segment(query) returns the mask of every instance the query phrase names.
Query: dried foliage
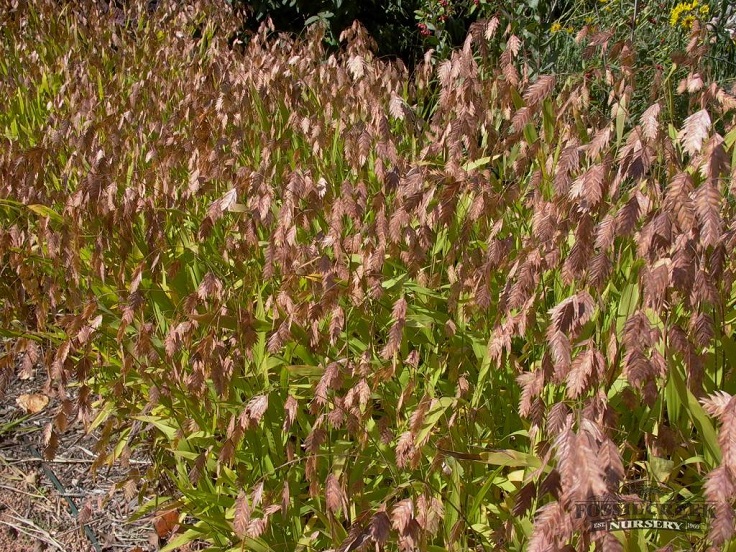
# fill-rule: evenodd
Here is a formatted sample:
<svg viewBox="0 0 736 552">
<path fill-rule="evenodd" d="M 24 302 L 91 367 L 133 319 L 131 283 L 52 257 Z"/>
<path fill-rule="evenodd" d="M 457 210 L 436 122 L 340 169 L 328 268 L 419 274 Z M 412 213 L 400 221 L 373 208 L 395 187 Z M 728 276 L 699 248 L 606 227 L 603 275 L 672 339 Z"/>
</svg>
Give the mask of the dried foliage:
<svg viewBox="0 0 736 552">
<path fill-rule="evenodd" d="M 317 27 L 304 37 L 273 36 L 266 25 L 241 52 L 227 48 L 231 23 L 213 3 L 106 11 L 97 4 L 16 1 L 2 16 L 0 191 L 0 325 L 4 349 L 0 358 L 0 387 L 38 361 L 50 367 L 50 385 L 64 398 L 70 385 L 79 387 L 45 432 L 49 458 L 61 434 L 72 422 L 102 430 L 95 470 L 143 446 L 152 452 L 156 468 L 129 476 L 178 489 L 177 506 L 189 514 L 178 542 L 203 537 L 222 549 L 474 549 L 546 550 L 620 546 L 575 516 L 575 502 L 617 493 L 625 479 L 655 478 L 716 503 L 716 521 L 708 538 L 717 545 L 732 537 L 736 468 L 733 359 L 734 288 L 736 132 L 732 92 L 710 83 L 680 91 L 690 116 L 680 121 L 670 107 L 674 83 L 655 82 L 654 99 L 639 117 L 629 115 L 636 68 L 630 45 L 600 31 L 580 38 L 612 65 L 565 79 L 535 74 L 518 60 L 523 40 L 491 23 L 436 67 L 429 56 L 411 76 L 400 64 L 376 58 L 366 33 L 357 23 L 343 33 L 340 53 L 325 54 Z M 705 50 L 697 31 L 682 63 L 695 73 Z M 488 40 L 502 41 L 499 64 L 483 56 Z M 648 534 L 651 546 L 671 542 Z M 719 437 L 708 414 L 722 421 Z"/>
</svg>

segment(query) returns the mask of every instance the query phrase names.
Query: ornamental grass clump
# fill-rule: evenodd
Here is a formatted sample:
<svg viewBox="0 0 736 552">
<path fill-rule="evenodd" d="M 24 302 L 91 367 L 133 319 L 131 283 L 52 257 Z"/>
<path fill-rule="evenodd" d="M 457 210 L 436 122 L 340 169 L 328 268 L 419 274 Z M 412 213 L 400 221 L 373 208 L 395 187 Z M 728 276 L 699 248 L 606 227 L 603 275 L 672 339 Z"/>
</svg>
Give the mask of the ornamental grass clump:
<svg viewBox="0 0 736 552">
<path fill-rule="evenodd" d="M 119 491 L 140 501 L 142 513 L 176 511 L 182 528 L 163 549 L 202 539 L 215 550 L 508 549 L 674 547 L 719 546 L 733 537 L 733 403 L 735 232 L 736 96 L 701 72 L 709 44 L 704 30 L 695 28 L 680 63 L 682 79 L 666 68 L 642 90 L 631 40 L 600 29 L 579 37 L 582 48 L 610 64 L 567 75 L 537 73 L 523 60 L 524 41 L 493 19 L 474 24 L 463 46 L 438 64 L 429 55 L 411 75 L 401 63 L 376 58 L 373 42 L 358 23 L 343 31 L 339 53 L 326 53 L 317 27 L 304 36 L 273 35 L 266 25 L 241 51 L 227 47 L 235 23 L 212 1 L 185 8 L 163 3 L 153 13 L 140 6 L 115 15 L 94 4 L 18 3 L 2 15 L 0 146 L 0 332 L 4 336 L 0 381 L 15 378 L 15 363 L 43 362 L 61 406 L 44 433 L 47 458 L 53 457 L 61 434 L 77 423 L 100 436 L 94 470 L 116 463 L 129 469 Z M 595 532 L 575 504 L 608 498 L 638 480 L 668 486 L 672 500 L 710 500 L 715 517 L 704 532 Z M 129 461 L 134 452 L 149 456 L 150 468 Z M 635 112 L 633 98 L 647 98 L 647 105 Z"/>
</svg>

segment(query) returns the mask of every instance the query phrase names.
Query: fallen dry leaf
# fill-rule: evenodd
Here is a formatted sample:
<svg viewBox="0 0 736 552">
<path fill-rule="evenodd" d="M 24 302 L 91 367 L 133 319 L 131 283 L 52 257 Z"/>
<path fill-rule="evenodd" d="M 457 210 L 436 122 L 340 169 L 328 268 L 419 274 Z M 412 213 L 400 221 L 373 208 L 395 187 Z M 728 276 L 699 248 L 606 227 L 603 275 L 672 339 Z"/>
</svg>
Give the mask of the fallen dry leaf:
<svg viewBox="0 0 736 552">
<path fill-rule="evenodd" d="M 168 537 L 173 531 L 178 524 L 179 518 L 179 514 L 178 510 L 171 510 L 166 512 L 165 512 L 159 516 L 154 520 L 154 528 L 158 537 L 163 539 Z"/>
<path fill-rule="evenodd" d="M 39 394 L 22 394 L 16 400 L 16 402 L 26 413 L 33 414 L 37 413 L 44 409 L 49 403 L 49 399 L 47 396 Z"/>
</svg>

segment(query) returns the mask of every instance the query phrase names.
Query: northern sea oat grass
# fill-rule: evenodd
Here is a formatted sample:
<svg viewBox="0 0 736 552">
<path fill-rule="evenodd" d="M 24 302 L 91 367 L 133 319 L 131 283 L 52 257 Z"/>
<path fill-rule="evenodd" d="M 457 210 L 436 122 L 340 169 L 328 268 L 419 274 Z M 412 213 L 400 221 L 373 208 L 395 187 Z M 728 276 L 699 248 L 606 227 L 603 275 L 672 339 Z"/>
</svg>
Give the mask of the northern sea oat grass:
<svg viewBox="0 0 736 552">
<path fill-rule="evenodd" d="M 463 47 L 436 65 L 429 57 L 410 75 L 403 65 L 376 58 L 371 39 L 357 23 L 343 33 L 340 52 L 325 52 L 318 27 L 298 39 L 261 29 L 242 52 L 229 49 L 227 38 L 234 25 L 215 2 L 199 2 L 190 9 L 162 3 L 153 14 L 141 6 L 115 15 L 96 4 L 16 3 L 2 17 L 2 94 L 0 168 L 1 333 L 0 382 L 14 377 L 14 361 L 46 363 L 51 385 L 63 400 L 71 384 L 79 388 L 46 429 L 47 455 L 52 457 L 60 433 L 76 422 L 101 432 L 96 468 L 127 460 L 137 447 L 148 450 L 155 463 L 146 474 L 132 468 L 120 492 L 159 497 L 146 508 L 178 509 L 185 524 L 166 549 L 200 538 L 219 550 L 356 549 L 362 546 L 422 550 L 604 548 L 721 546 L 732 538 L 732 410 L 734 341 L 733 187 L 736 97 L 698 73 L 708 45 L 695 28 L 678 81 L 668 67 L 642 91 L 632 43 L 601 30 L 579 39 L 610 64 L 571 75 L 537 75 L 523 62 L 521 39 L 491 20 L 474 26 Z M 588 519 L 576 516 L 575 503 L 615 494 L 627 480 L 665 482 L 678 499 L 707 498 L 717 506 L 709 534 L 592 533 Z M 634 98 L 649 97 L 647 108 L 632 111 Z"/>
</svg>

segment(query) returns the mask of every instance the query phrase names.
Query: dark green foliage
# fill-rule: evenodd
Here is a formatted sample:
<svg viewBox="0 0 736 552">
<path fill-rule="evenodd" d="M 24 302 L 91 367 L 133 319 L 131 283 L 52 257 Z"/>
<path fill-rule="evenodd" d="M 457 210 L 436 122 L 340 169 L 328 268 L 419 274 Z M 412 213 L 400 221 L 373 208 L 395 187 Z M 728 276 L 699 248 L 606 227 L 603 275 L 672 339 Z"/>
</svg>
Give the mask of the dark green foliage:
<svg viewBox="0 0 736 552">
<path fill-rule="evenodd" d="M 254 33 L 265 20 L 270 18 L 276 30 L 300 34 L 310 25 L 321 22 L 327 25 L 326 42 L 335 47 L 341 32 L 356 20 L 361 22 L 375 39 L 379 56 L 399 57 L 411 66 L 420 59 L 423 45 L 416 30 L 415 12 L 420 6 L 420 0 L 395 0 L 388 2 L 376 0 L 267 0 L 252 2 L 241 0 L 229 0 L 233 10 L 243 18 L 243 32 Z"/>
</svg>

